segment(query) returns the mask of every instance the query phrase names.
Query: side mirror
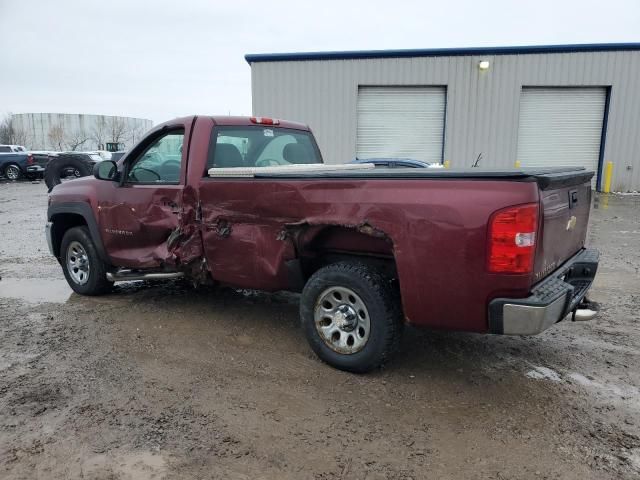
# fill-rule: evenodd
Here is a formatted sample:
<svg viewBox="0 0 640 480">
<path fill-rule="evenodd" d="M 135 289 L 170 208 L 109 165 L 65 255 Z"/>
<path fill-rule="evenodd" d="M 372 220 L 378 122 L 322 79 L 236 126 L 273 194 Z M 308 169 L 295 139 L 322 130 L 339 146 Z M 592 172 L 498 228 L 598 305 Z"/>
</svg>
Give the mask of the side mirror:
<svg viewBox="0 0 640 480">
<path fill-rule="evenodd" d="M 117 164 L 114 162 L 109 160 L 106 160 L 96 163 L 93 169 L 93 173 L 94 177 L 101 180 L 105 180 L 112 181 L 117 179 Z"/>
</svg>

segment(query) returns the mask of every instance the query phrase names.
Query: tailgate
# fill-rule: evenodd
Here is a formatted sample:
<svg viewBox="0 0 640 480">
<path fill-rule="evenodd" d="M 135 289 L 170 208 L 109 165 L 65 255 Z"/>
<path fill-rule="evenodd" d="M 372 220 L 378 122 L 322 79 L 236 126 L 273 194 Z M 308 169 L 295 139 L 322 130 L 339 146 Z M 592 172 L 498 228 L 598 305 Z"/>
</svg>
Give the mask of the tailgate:
<svg viewBox="0 0 640 480">
<path fill-rule="evenodd" d="M 48 155 L 34 155 L 34 158 L 35 164 L 44 168 L 46 167 L 50 159 Z"/>
<path fill-rule="evenodd" d="M 576 176 L 575 183 L 567 181 L 555 187 L 550 185 L 547 189 L 540 189 L 541 226 L 534 267 L 534 281 L 537 282 L 541 280 L 584 247 L 588 224 L 591 200 L 591 182 Z"/>
</svg>

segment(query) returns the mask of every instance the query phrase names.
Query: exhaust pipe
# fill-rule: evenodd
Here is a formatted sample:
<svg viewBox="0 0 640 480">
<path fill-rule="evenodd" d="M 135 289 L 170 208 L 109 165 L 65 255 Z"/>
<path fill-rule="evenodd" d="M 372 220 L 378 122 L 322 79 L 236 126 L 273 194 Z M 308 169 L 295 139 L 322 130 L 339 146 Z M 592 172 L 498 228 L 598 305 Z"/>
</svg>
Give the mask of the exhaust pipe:
<svg viewBox="0 0 640 480">
<path fill-rule="evenodd" d="M 588 321 L 593 319 L 598 313 L 598 311 L 587 308 L 578 308 L 573 312 L 572 321 Z"/>
<path fill-rule="evenodd" d="M 106 273 L 107 280 L 112 282 L 142 280 L 156 280 L 180 278 L 184 276 L 184 272 L 151 272 L 145 273 L 140 271 L 126 270 L 119 270 L 115 273 L 109 272 Z"/>
<path fill-rule="evenodd" d="M 598 313 L 598 304 L 590 301 L 585 298 L 576 308 L 573 312 L 572 317 L 572 321 L 588 321 L 593 319 Z"/>
</svg>

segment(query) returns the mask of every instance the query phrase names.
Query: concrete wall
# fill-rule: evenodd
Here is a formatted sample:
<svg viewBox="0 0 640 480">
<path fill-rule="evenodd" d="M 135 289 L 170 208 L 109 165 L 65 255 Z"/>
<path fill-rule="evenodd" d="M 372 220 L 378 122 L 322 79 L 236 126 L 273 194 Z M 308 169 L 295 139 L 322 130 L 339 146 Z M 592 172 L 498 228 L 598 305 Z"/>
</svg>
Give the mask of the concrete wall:
<svg viewBox="0 0 640 480">
<path fill-rule="evenodd" d="M 153 125 L 152 120 L 128 117 L 119 117 L 99 115 L 48 113 L 24 113 L 13 115 L 14 129 L 24 133 L 24 142 L 26 147 L 31 150 L 58 150 L 58 146 L 54 142 L 51 134 L 53 129 L 58 126 L 62 127 L 63 150 L 71 150 L 71 145 L 77 139 L 87 138 L 87 141 L 77 148 L 78 151 L 87 151 L 99 149 L 98 138 L 102 138 L 102 143 L 112 142 L 113 129 L 125 131 L 120 140 L 128 148 L 138 141 Z"/>
<path fill-rule="evenodd" d="M 640 51 L 445 56 L 340 60 L 269 61 L 251 63 L 253 115 L 282 118 L 307 123 L 314 130 L 327 163 L 340 163 L 354 159 L 356 151 L 356 104 L 359 85 L 380 85 L 447 86 L 447 96 L 444 157 L 454 167 L 468 167 L 479 153 L 483 154 L 482 165 L 486 167 L 512 166 L 516 159 L 520 94 L 522 86 L 597 86 L 610 87 L 610 100 L 604 160 L 614 162 L 613 191 L 640 190 L 640 138 L 638 134 L 640 113 Z M 488 60 L 491 66 L 486 72 L 478 69 L 479 60 Z"/>
</svg>

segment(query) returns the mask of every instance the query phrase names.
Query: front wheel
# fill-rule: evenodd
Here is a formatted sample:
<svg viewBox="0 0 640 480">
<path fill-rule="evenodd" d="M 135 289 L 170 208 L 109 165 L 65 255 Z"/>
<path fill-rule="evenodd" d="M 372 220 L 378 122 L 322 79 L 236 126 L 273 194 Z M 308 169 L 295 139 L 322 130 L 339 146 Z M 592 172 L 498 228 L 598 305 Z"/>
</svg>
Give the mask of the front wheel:
<svg viewBox="0 0 640 480">
<path fill-rule="evenodd" d="M 98 295 L 108 292 L 114 284 L 106 279 L 106 265 L 100 258 L 87 228 L 83 226 L 69 229 L 64 235 L 61 243 L 60 258 L 66 280 L 70 286 L 76 293 L 84 295 Z"/>
<path fill-rule="evenodd" d="M 342 262 L 323 267 L 313 274 L 307 283 L 303 291 L 300 304 L 300 312 L 303 329 L 311 347 L 322 360 L 338 369 L 359 373 L 370 371 L 384 364 L 396 349 L 399 342 L 403 325 L 399 294 L 388 278 L 369 266 L 361 263 Z"/>
</svg>

